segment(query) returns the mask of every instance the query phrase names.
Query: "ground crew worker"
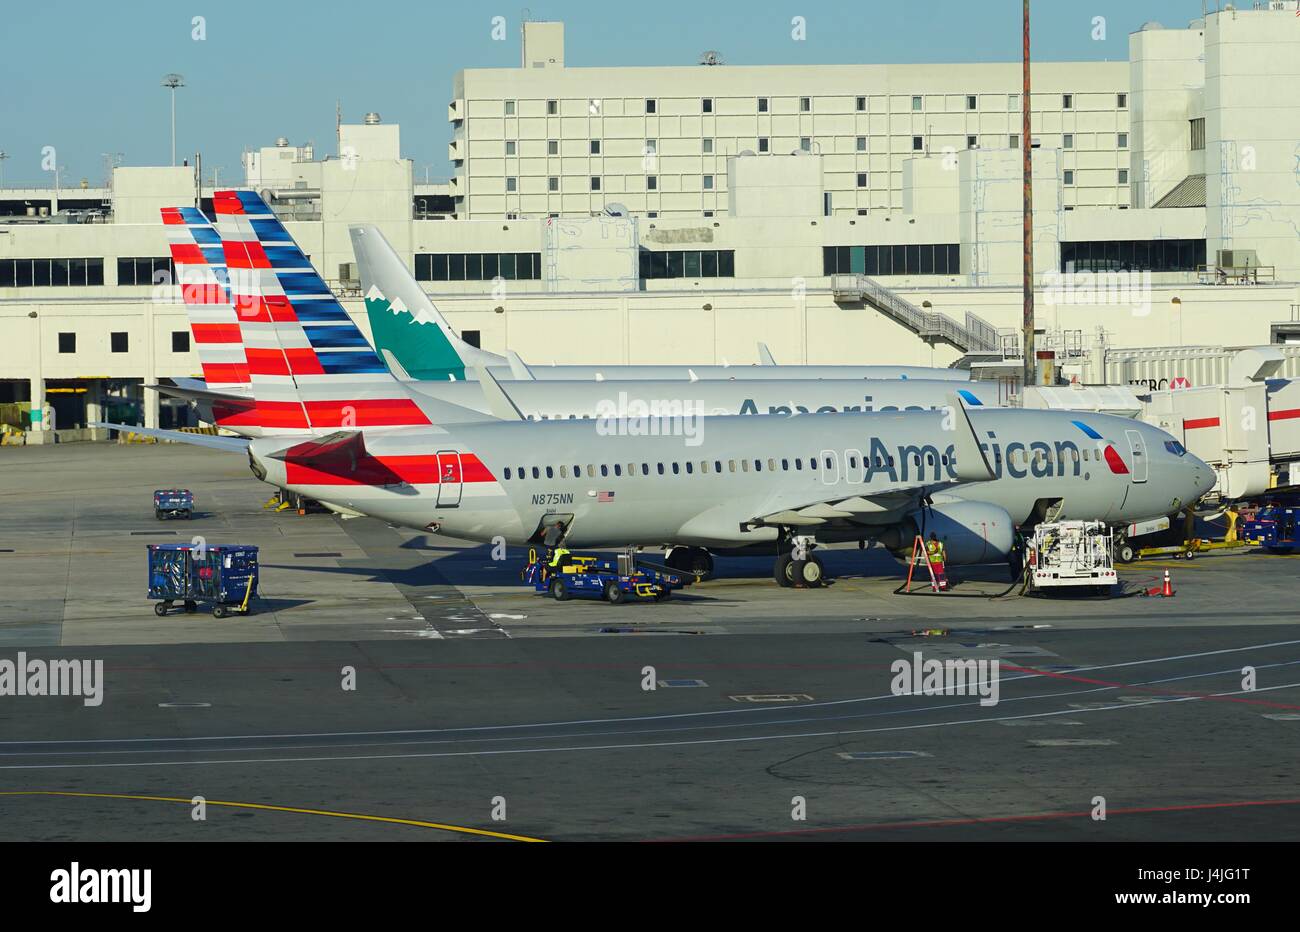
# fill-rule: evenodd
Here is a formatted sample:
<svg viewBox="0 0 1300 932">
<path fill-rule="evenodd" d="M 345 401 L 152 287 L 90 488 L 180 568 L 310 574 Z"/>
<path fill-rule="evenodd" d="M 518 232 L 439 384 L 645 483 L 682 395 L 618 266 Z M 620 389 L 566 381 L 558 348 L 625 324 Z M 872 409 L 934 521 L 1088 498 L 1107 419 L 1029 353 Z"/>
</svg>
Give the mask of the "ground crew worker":
<svg viewBox="0 0 1300 932">
<path fill-rule="evenodd" d="M 561 546 L 565 535 L 566 527 L 563 521 L 558 521 L 548 528 L 544 536 L 544 544 L 548 548 L 547 565 L 557 570 L 562 557 L 568 555 L 569 551 Z"/>
<path fill-rule="evenodd" d="M 926 547 L 926 553 L 935 582 L 936 591 L 946 591 L 948 587 L 945 571 L 945 551 L 944 544 L 937 539 L 937 534 L 931 531 Z"/>
</svg>

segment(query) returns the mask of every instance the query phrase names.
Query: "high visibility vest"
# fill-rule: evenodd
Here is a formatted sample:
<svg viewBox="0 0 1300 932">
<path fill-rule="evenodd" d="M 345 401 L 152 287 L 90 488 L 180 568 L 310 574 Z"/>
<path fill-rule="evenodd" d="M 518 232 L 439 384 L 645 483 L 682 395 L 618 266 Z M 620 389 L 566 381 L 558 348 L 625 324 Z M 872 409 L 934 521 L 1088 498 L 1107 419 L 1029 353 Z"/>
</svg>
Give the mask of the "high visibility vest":
<svg viewBox="0 0 1300 932">
<path fill-rule="evenodd" d="M 559 558 L 564 555 L 569 553 L 570 551 L 561 547 L 557 547 L 553 551 L 549 565 L 554 567 L 558 565 Z"/>
<path fill-rule="evenodd" d="M 926 544 L 929 562 L 933 564 L 942 564 L 944 561 L 944 548 L 942 542 L 936 541 L 931 541 Z"/>
</svg>

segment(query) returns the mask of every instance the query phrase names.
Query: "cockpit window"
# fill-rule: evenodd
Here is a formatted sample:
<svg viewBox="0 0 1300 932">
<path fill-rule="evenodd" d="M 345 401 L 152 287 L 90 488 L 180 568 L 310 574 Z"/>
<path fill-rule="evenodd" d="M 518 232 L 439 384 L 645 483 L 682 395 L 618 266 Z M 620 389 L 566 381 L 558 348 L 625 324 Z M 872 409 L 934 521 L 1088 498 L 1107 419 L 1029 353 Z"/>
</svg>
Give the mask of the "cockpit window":
<svg viewBox="0 0 1300 932">
<path fill-rule="evenodd" d="M 1164 441 L 1164 445 L 1167 450 L 1177 456 L 1184 456 L 1187 452 L 1186 448 L 1179 442 L 1175 440 Z"/>
</svg>

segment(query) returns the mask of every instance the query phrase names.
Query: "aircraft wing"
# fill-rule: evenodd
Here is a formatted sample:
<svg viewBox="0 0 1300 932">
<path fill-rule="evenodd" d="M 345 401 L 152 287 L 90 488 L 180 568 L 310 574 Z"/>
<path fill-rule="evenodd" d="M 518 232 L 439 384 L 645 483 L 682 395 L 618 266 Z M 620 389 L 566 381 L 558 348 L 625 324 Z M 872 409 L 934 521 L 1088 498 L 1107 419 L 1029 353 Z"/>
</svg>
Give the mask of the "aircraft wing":
<svg viewBox="0 0 1300 932">
<path fill-rule="evenodd" d="M 243 453 L 247 451 L 250 442 L 246 438 L 184 432 L 105 422 L 91 422 L 88 426 L 98 428 L 107 428 L 149 436 L 161 440 L 169 440 L 226 452 Z"/>
<path fill-rule="evenodd" d="M 760 506 L 762 512 L 745 523 L 752 527 L 771 526 L 810 527 L 836 523 L 861 525 L 887 523 L 920 506 L 923 500 L 936 493 L 967 484 L 963 481 L 945 481 L 896 487 L 879 491 L 845 496 L 842 489 L 821 499 L 811 500 L 805 495 L 797 499 L 790 493 L 773 496 Z"/>
</svg>

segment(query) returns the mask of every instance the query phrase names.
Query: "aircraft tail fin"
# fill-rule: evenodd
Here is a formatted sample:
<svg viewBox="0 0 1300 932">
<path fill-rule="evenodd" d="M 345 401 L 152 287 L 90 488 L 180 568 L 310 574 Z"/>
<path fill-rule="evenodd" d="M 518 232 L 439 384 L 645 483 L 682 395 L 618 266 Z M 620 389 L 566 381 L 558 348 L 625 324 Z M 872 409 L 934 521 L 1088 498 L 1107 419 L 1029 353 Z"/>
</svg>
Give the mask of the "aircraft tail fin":
<svg viewBox="0 0 1300 932">
<path fill-rule="evenodd" d="M 262 416 L 278 429 L 320 432 L 356 428 L 429 425 L 432 421 L 415 397 L 396 380 L 261 196 L 249 191 L 219 191 L 214 193 L 216 228 L 222 243 L 232 300 L 244 338 L 252 392 Z"/>
<path fill-rule="evenodd" d="M 777 364 L 767 345 L 763 342 L 758 342 L 758 348 L 760 361 L 760 365 L 767 366 L 776 366 Z"/>
<path fill-rule="evenodd" d="M 366 308 L 376 349 L 390 351 L 406 371 L 418 379 L 436 380 L 465 379 L 467 369 L 482 365 L 491 366 L 509 365 L 506 358 L 471 345 L 458 336 L 378 228 L 371 225 L 356 225 L 349 230 L 365 296 Z"/>
</svg>

